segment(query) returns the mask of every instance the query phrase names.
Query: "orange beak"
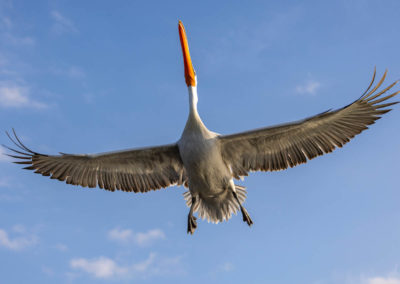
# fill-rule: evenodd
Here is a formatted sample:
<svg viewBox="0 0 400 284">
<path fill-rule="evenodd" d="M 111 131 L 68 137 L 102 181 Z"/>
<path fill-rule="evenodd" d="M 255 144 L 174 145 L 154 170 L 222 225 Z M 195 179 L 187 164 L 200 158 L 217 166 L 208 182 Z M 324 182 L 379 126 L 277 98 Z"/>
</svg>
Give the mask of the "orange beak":
<svg viewBox="0 0 400 284">
<path fill-rule="evenodd" d="M 187 86 L 196 86 L 195 72 L 192 63 L 189 51 L 189 48 L 185 31 L 184 27 L 181 21 L 180 20 L 178 25 L 180 38 L 180 39 L 183 55 L 184 64 L 185 78 Z"/>
</svg>

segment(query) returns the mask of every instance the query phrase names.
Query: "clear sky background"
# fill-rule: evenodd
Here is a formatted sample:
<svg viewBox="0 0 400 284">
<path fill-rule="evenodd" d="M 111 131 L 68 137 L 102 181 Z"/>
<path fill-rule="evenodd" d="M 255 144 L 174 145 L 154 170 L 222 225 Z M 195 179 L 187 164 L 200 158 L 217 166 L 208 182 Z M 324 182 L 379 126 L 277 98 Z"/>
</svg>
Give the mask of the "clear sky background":
<svg viewBox="0 0 400 284">
<path fill-rule="evenodd" d="M 336 1 L 40 1 L 0 0 L 0 128 L 3 132 L 14 127 L 27 145 L 40 153 L 91 153 L 175 142 L 179 139 L 188 114 L 188 96 L 183 74 L 183 67 L 177 26 L 179 18 L 185 24 L 194 66 L 198 74 L 199 112 L 209 129 L 226 134 L 299 119 L 333 108 L 341 107 L 357 99 L 368 85 L 376 64 L 379 76 L 389 69 L 386 85 L 400 78 L 400 1 L 340 0 Z M 343 148 L 287 171 L 271 173 L 253 173 L 242 182 L 248 189 L 246 206 L 255 224 L 250 228 L 236 215 L 228 222 L 216 225 L 200 220 L 194 236 L 186 235 L 187 208 L 182 195 L 184 188 L 174 187 L 145 194 L 137 194 L 76 187 L 22 170 L 3 155 L 0 159 L 0 283 L 237 283 L 400 284 L 400 197 L 399 174 L 400 142 L 400 106 L 394 110 Z M 11 144 L 3 134 L 0 143 Z"/>
</svg>

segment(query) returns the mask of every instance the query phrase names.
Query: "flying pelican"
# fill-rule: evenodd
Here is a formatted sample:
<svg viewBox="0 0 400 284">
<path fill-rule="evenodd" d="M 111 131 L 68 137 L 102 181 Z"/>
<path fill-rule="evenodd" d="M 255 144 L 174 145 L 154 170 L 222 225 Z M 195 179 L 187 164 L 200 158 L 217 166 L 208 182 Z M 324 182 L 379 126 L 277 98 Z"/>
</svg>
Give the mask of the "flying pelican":
<svg viewBox="0 0 400 284">
<path fill-rule="evenodd" d="M 244 221 L 250 226 L 254 223 L 243 205 L 247 193 L 244 187 L 235 184 L 233 179 L 239 179 L 252 171 L 277 171 L 293 167 L 344 145 L 352 138 L 366 129 L 384 114 L 390 111 L 388 107 L 398 102 L 384 102 L 397 95 L 400 91 L 382 96 L 395 85 L 397 81 L 382 90 L 378 91 L 386 76 L 387 70 L 380 81 L 373 87 L 376 71 L 367 89 L 360 98 L 348 105 L 337 110 L 330 110 L 299 121 L 230 135 L 221 135 L 207 129 L 197 112 L 197 77 L 191 61 L 187 39 L 183 24 L 179 21 L 178 27 L 183 55 L 185 80 L 188 88 L 189 98 L 189 115 L 181 137 L 176 143 L 160 146 L 127 150 L 97 154 L 88 154 L 76 155 L 72 154 L 48 155 L 35 152 L 26 147 L 17 136 L 13 128 L 14 138 L 7 134 L 17 148 L 6 147 L 14 153 L 8 155 L 19 160 L 14 163 L 29 165 L 23 169 L 33 170 L 39 174 L 71 184 L 92 188 L 98 186 L 109 191 L 121 190 L 129 192 L 145 192 L 175 185 L 183 185 L 190 189 L 183 195 L 190 210 L 188 216 L 187 232 L 193 234 L 197 226 L 195 211 L 200 218 L 216 223 L 227 220 L 240 209 Z"/>
</svg>

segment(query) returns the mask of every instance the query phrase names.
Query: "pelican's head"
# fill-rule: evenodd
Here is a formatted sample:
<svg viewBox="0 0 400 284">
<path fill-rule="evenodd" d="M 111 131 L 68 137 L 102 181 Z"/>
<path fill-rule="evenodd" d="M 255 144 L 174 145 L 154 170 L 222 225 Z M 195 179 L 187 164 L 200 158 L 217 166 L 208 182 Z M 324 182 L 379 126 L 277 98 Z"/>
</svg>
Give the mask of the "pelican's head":
<svg viewBox="0 0 400 284">
<path fill-rule="evenodd" d="M 195 87 L 197 83 L 196 74 L 194 69 L 192 63 L 189 51 L 189 48 L 185 31 L 184 27 L 181 21 L 180 20 L 178 25 L 180 38 L 180 39 L 183 55 L 184 64 L 185 80 L 188 87 L 192 86 Z"/>
</svg>

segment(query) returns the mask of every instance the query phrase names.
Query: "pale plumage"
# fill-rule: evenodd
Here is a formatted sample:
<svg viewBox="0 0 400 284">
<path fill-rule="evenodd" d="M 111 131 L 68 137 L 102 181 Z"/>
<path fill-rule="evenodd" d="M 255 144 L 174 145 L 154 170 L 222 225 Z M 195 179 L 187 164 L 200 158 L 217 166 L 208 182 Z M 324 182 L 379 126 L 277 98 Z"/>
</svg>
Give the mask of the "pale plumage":
<svg viewBox="0 0 400 284">
<path fill-rule="evenodd" d="M 175 185 L 184 185 L 190 189 L 183 195 L 190 209 L 188 220 L 188 232 L 193 233 L 197 226 L 193 213 L 198 212 L 199 217 L 217 223 L 228 219 L 240 209 L 245 222 L 251 225 L 252 221 L 246 210 L 242 205 L 246 197 L 246 188 L 234 184 L 233 178 L 238 179 L 252 171 L 276 171 L 295 166 L 320 155 L 331 152 L 337 147 L 341 147 L 356 135 L 366 129 L 384 114 L 389 111 L 388 107 L 398 102 L 384 102 L 397 95 L 400 91 L 384 96 L 397 82 L 378 92 L 386 76 L 386 72 L 378 83 L 373 87 L 375 72 L 368 88 L 360 98 L 347 106 L 334 111 L 327 111 L 300 121 L 231 135 L 222 136 L 207 129 L 197 112 L 197 80 L 191 61 L 183 25 L 179 22 L 179 30 L 184 57 L 185 77 L 189 92 L 189 117 L 182 135 L 176 144 L 91 155 L 74 155 L 70 154 L 46 155 L 35 152 L 26 147 L 14 133 L 14 139 L 7 133 L 17 148 L 6 147 L 16 154 L 8 155 L 19 160 L 14 163 L 29 165 L 25 169 L 33 170 L 37 173 L 75 185 L 86 187 L 100 187 L 111 191 L 118 190 L 137 192 L 145 192 Z"/>
</svg>

